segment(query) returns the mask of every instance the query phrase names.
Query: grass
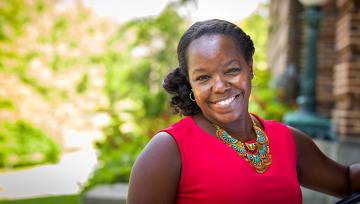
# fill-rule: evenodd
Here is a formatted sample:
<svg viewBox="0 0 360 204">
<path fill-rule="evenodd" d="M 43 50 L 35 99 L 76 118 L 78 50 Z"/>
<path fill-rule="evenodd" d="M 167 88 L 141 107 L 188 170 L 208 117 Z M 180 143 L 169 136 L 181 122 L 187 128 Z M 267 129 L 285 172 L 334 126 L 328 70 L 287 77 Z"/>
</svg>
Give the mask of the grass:
<svg viewBox="0 0 360 204">
<path fill-rule="evenodd" d="M 0 200 L 0 204 L 81 204 L 81 197 L 78 193 L 74 195 L 55 196 L 36 198 L 26 199 L 6 200 Z"/>
</svg>

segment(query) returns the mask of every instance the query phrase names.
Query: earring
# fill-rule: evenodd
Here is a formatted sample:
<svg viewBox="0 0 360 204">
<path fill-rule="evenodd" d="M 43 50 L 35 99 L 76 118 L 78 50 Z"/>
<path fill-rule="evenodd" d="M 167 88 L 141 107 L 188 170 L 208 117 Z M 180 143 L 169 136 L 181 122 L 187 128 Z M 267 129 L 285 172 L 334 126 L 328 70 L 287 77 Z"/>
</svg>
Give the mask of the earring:
<svg viewBox="0 0 360 204">
<path fill-rule="evenodd" d="M 189 97 L 191 101 L 195 101 L 192 90 L 189 94 Z"/>
</svg>

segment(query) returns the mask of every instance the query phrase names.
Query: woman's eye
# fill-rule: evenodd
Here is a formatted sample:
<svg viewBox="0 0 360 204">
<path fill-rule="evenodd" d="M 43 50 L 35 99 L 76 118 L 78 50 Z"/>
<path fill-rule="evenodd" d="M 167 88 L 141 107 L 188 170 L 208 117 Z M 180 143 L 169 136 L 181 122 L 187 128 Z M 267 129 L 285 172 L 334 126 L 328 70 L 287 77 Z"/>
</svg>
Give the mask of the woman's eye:
<svg viewBox="0 0 360 204">
<path fill-rule="evenodd" d="M 198 77 L 197 76 L 196 81 L 205 81 L 210 78 L 208 77 L 210 76 L 205 75 L 202 75 Z"/>
<path fill-rule="evenodd" d="M 227 70 L 227 73 L 236 73 L 240 71 L 242 69 L 238 68 L 229 68 L 231 69 Z"/>
</svg>

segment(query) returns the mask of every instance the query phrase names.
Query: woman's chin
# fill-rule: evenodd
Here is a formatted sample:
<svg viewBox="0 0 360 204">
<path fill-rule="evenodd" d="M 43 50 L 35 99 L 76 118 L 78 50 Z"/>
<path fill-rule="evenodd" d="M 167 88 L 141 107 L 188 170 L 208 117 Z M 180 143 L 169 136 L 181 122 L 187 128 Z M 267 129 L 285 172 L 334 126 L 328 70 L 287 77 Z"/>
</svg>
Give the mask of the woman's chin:
<svg viewBox="0 0 360 204">
<path fill-rule="evenodd" d="M 222 114 L 217 114 L 215 118 L 213 119 L 215 119 L 217 123 L 222 124 L 229 124 L 234 122 L 237 121 L 242 118 L 242 114 L 231 112 L 230 113 Z"/>
</svg>

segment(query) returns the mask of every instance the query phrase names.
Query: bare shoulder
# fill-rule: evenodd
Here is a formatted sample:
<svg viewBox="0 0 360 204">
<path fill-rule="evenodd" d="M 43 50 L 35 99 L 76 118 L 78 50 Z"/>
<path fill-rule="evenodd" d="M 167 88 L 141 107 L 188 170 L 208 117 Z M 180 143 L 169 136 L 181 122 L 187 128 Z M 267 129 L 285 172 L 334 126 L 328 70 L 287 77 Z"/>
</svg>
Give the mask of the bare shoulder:
<svg viewBox="0 0 360 204">
<path fill-rule="evenodd" d="M 181 167 L 181 160 L 179 151 L 176 142 L 171 135 L 166 132 L 160 132 L 154 136 L 148 143 L 145 147 L 142 152 L 138 157 L 134 165 L 134 170 L 138 166 L 145 166 L 148 168 L 154 168 L 157 170 L 161 170 L 158 168 L 165 168 L 170 166 Z"/>
<path fill-rule="evenodd" d="M 159 132 L 151 139 L 145 147 L 140 155 L 139 154 L 138 160 L 142 161 L 144 156 L 147 159 L 157 159 L 155 160 L 163 159 L 167 159 L 166 155 L 167 155 L 170 157 L 174 156 L 178 156 L 179 153 L 177 145 L 175 141 L 171 135 L 169 133 L 165 132 Z M 159 155 L 161 155 L 161 158 L 158 158 Z M 162 154 L 166 153 L 168 154 L 164 155 Z"/>
<path fill-rule="evenodd" d="M 302 131 L 290 126 L 288 126 L 290 129 L 293 137 L 296 144 L 297 148 L 301 148 L 299 149 L 300 151 L 304 144 L 306 146 L 309 145 L 315 145 L 314 141 L 308 135 L 303 132 Z"/>
<path fill-rule="evenodd" d="M 176 196 L 178 182 L 180 177 L 181 163 L 181 157 L 176 143 L 172 136 L 165 132 L 158 132 L 148 143 L 138 157 L 132 169 L 129 184 L 128 203 L 174 203 Z M 154 188 L 153 184 L 156 184 L 156 188 Z"/>
</svg>

